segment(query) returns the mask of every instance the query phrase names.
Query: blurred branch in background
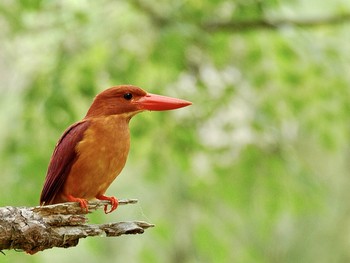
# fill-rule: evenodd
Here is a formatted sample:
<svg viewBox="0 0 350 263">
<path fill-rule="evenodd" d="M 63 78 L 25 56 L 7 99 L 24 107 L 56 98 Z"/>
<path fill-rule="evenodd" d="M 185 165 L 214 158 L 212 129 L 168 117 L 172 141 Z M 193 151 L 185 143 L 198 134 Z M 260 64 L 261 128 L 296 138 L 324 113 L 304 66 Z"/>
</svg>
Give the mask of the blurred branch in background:
<svg viewBox="0 0 350 263">
<path fill-rule="evenodd" d="M 95 225 L 89 225 L 85 223 L 88 221 L 86 214 L 77 203 L 64 203 L 47 206 L 31 207 L 4 207 L 0 208 L 0 213 L 1 217 L 0 222 L 1 231 L 0 238 L 0 249 L 20 249 L 25 251 L 30 254 L 35 254 L 36 252 L 55 247 L 61 247 L 66 248 L 76 246 L 81 238 L 85 238 L 89 236 L 105 236 L 109 237 L 130 234 L 142 234 L 144 230 L 155 225 L 140 221 L 120 222 Z M 95 201 L 89 203 L 88 207 L 90 212 L 109 204 L 109 201 Z M 124 205 L 138 203 L 134 198 L 127 200 L 119 200 L 119 204 Z"/>
<path fill-rule="evenodd" d="M 200 26 L 205 30 L 213 32 L 216 31 L 227 31 L 231 32 L 240 31 L 252 30 L 269 29 L 278 29 L 282 27 L 297 27 L 306 28 L 324 26 L 337 25 L 343 23 L 350 23 L 350 13 L 346 13 L 344 14 L 334 15 L 330 16 L 305 18 L 290 18 L 268 19 L 262 18 L 254 20 L 229 21 L 221 22 L 219 21 L 215 22 L 211 21 L 203 24 Z"/>
<path fill-rule="evenodd" d="M 264 15 L 264 7 L 260 6 L 259 8 L 261 12 L 259 16 L 253 19 L 245 18 L 236 18 L 232 17 L 228 19 L 227 18 L 223 20 L 219 15 L 221 21 L 212 17 L 204 19 L 205 22 L 198 23 L 197 25 L 205 31 L 216 32 L 224 31 L 231 32 L 240 32 L 250 30 L 262 30 L 267 29 L 272 30 L 287 26 L 292 27 L 297 27 L 306 28 L 323 26 L 336 25 L 343 23 L 350 23 L 350 13 L 345 12 L 337 14 L 325 15 L 312 17 L 287 17 L 271 18 Z M 132 1 L 135 8 L 136 8 L 148 16 L 156 26 L 163 27 L 178 23 L 178 12 L 182 8 L 181 4 L 176 5 L 171 11 L 167 12 L 155 5 L 150 5 L 147 1 L 136 0 Z M 182 23 L 193 24 L 193 16 L 182 18 Z"/>
</svg>

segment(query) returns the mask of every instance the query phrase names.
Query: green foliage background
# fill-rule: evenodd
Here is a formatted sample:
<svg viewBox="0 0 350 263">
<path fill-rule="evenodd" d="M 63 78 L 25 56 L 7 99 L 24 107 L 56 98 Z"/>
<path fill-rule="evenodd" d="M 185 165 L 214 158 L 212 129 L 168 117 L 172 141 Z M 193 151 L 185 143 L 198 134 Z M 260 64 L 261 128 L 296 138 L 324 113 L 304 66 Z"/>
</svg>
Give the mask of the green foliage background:
<svg viewBox="0 0 350 263">
<path fill-rule="evenodd" d="M 48 162 L 55 144 L 66 127 L 84 116 L 95 94 L 112 85 L 135 84 L 150 92 L 183 98 L 194 102 L 191 107 L 172 112 L 142 113 L 131 121 L 132 145 L 127 166 L 107 192 L 121 198 L 139 198 L 139 205 L 119 208 L 117 212 L 106 216 L 101 212 L 90 216 L 93 223 L 123 220 L 145 220 L 156 224 L 156 228 L 147 231 L 144 235 L 113 238 L 93 238 L 82 240 L 76 248 L 47 250 L 31 256 L 15 251 L 6 251 L 6 256 L 0 255 L 0 262 L 189 262 L 350 262 L 350 183 L 349 172 L 350 164 L 350 22 L 346 21 L 335 24 L 307 27 L 292 22 L 318 17 L 341 16 L 350 12 L 350 2 L 343 0 L 308 1 L 209 0 L 165 1 L 142 0 L 122 1 L 48 1 L 1 1 L 0 6 L 0 128 L 1 206 L 37 206 Z M 272 21 L 285 19 L 291 22 L 277 24 L 272 28 L 257 23 L 247 27 L 221 26 L 226 23 L 248 21 Z"/>
</svg>

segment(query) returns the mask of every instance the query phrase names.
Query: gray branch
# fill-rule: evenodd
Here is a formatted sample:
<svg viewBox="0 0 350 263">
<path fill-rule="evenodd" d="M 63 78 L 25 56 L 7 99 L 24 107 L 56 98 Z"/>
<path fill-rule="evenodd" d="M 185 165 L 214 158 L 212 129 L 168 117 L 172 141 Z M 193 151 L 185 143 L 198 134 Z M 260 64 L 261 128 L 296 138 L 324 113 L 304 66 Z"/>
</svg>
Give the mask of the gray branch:
<svg viewBox="0 0 350 263">
<path fill-rule="evenodd" d="M 9 249 L 16 249 L 23 250 L 30 254 L 54 247 L 61 247 L 66 248 L 76 246 L 81 238 L 85 238 L 89 236 L 105 236 L 109 237 L 130 234 L 142 234 L 144 230 L 155 225 L 140 221 L 121 222 L 102 224 L 87 224 L 87 215 L 80 207 L 78 203 L 63 203 L 54 205 L 30 207 L 11 207 L 9 206 L 0 208 L 0 250 Z M 93 201 L 88 204 L 89 212 L 99 209 L 110 203 L 107 201 Z M 134 199 L 120 200 L 118 205 L 133 204 L 138 201 Z"/>
</svg>

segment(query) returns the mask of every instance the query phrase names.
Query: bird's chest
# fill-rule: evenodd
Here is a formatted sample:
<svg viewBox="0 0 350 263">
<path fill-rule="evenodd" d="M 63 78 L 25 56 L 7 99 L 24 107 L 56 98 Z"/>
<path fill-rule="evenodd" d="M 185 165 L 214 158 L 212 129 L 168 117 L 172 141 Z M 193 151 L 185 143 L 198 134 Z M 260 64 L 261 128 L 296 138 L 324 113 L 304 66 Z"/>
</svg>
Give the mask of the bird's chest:
<svg viewBox="0 0 350 263">
<path fill-rule="evenodd" d="M 81 157 L 90 158 L 94 162 L 96 166 L 102 169 L 107 169 L 111 166 L 112 170 L 116 168 L 113 164 L 119 163 L 126 159 L 129 150 L 130 140 L 128 125 L 126 122 L 117 118 L 110 117 L 102 120 L 97 120 L 86 133 L 84 136 L 84 140 L 79 144 L 77 150 Z"/>
<path fill-rule="evenodd" d="M 117 116 L 111 116 L 109 117 L 93 120 L 91 124 L 85 133 L 82 141 L 77 145 L 76 149 L 78 156 L 77 160 L 73 166 L 69 178 L 75 181 L 68 184 L 75 186 L 70 191 L 85 192 L 86 198 L 90 198 L 90 195 L 103 194 L 123 168 L 125 164 L 129 150 L 130 142 L 130 138 L 128 124 L 126 120 Z"/>
</svg>

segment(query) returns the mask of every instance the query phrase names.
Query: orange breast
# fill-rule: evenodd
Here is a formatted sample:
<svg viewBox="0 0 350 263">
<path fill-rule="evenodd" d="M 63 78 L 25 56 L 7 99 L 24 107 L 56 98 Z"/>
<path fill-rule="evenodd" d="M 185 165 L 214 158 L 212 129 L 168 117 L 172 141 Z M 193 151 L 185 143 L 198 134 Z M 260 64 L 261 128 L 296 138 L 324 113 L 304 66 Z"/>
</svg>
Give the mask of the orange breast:
<svg viewBox="0 0 350 263">
<path fill-rule="evenodd" d="M 77 145 L 76 150 L 78 154 L 78 160 L 74 163 L 63 188 L 63 195 L 71 195 L 75 197 L 87 199 L 92 199 L 99 195 L 104 194 L 108 187 L 119 174 L 125 165 L 130 145 L 130 139 L 128 123 L 128 119 L 121 114 L 100 118 L 91 119 L 91 125 L 85 133 L 82 141 Z"/>
</svg>

